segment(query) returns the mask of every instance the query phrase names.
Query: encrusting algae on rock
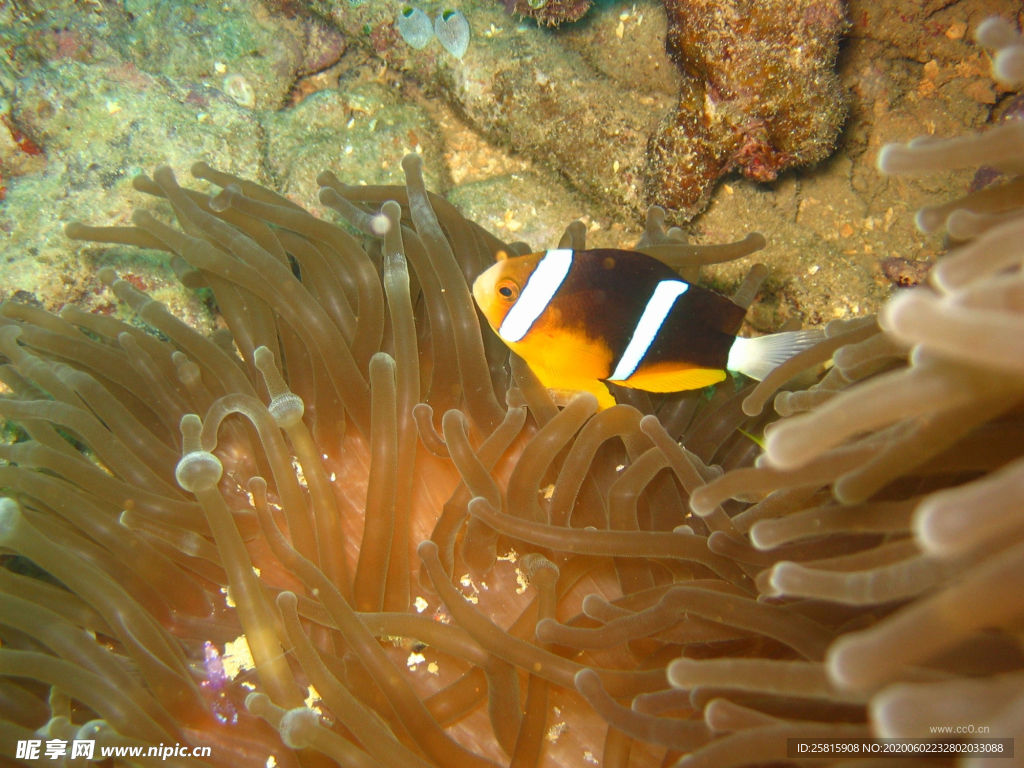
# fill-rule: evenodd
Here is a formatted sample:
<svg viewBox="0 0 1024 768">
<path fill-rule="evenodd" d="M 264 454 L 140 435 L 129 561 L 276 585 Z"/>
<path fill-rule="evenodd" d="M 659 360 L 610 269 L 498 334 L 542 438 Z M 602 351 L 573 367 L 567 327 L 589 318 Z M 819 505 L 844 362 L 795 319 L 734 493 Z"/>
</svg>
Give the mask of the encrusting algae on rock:
<svg viewBox="0 0 1024 768">
<path fill-rule="evenodd" d="M 193 175 L 222 189 L 214 196 L 181 188 L 166 165 L 135 184 L 173 207 L 180 230 L 140 210 L 128 228 L 67 227 L 72 237 L 166 251 L 184 284 L 211 290 L 228 329 L 206 339 L 110 270 L 100 277 L 157 334 L 104 315 L 4 303 L 0 312 L 0 379 L 8 388 L 0 412 L 19 428 L 15 443 L 1 445 L 0 567 L 0 744 L 6 759 L 18 741 L 92 739 L 101 747 L 211 746 L 208 758 L 167 758 L 168 766 L 470 766 L 605 765 L 741 766 L 786 761 L 787 737 L 928 736 L 934 723 L 988 728 L 990 737 L 1023 738 L 1021 447 L 1024 443 L 1021 300 L 1021 123 L 1009 121 L 978 137 L 920 142 L 884 152 L 883 172 L 916 173 L 985 164 L 1012 178 L 929 214 L 964 242 L 937 267 L 933 289 L 912 289 L 891 303 L 880 317 L 831 322 L 821 343 L 789 360 L 755 386 L 727 379 L 707 393 L 619 393 L 624 402 L 600 412 L 588 394 L 559 409 L 525 366 L 480 325 L 467 286 L 500 252 L 525 253 L 528 245 L 503 243 L 424 189 L 419 157 L 406 158 L 407 187 L 349 186 L 324 172 L 320 200 L 343 217 L 346 229 L 315 217 L 273 191 L 197 163 Z M 256 670 L 227 682 L 212 653 L 244 634 Z M 683 247 L 654 208 L 640 245 Z M 585 229 L 574 223 L 559 246 L 585 250 Z M 752 300 L 764 271 L 756 265 L 736 301 Z M 429 665 L 409 668 L 409 640 Z M 1020 45 L 1015 31 L 993 47 Z"/>
<path fill-rule="evenodd" d="M 773 181 L 785 169 L 819 162 L 831 154 L 846 115 L 843 92 L 834 66 L 841 38 L 848 26 L 841 0 L 665 0 L 668 22 L 667 47 L 681 69 L 682 86 L 678 108 L 649 142 L 647 193 L 652 202 L 680 211 L 687 219 L 705 209 L 716 180 L 734 169 L 757 181 Z"/>
<path fill-rule="evenodd" d="M 557 26 L 563 23 L 570 23 L 580 20 L 591 7 L 591 0 L 502 0 L 508 12 L 523 17 L 532 18 L 540 24 L 547 26 Z"/>
</svg>

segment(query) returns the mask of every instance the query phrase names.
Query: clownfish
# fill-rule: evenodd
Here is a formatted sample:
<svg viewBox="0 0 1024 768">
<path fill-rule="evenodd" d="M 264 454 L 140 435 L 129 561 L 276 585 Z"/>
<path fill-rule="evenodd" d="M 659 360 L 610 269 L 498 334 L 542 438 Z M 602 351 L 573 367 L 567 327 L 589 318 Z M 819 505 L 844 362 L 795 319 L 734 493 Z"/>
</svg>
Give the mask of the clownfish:
<svg viewBox="0 0 1024 768">
<path fill-rule="evenodd" d="M 722 296 L 682 279 L 670 266 L 640 252 L 610 249 L 577 250 L 558 249 L 521 256 L 498 255 L 499 260 L 476 278 L 472 291 L 478 307 L 501 340 L 527 363 L 543 385 L 553 390 L 594 393 L 602 409 L 616 404 L 605 383 L 662 393 L 702 388 L 724 380 L 728 369 L 761 381 L 775 366 L 824 338 L 819 330 L 785 332 L 753 339 L 737 336 L 747 311 Z"/>
</svg>

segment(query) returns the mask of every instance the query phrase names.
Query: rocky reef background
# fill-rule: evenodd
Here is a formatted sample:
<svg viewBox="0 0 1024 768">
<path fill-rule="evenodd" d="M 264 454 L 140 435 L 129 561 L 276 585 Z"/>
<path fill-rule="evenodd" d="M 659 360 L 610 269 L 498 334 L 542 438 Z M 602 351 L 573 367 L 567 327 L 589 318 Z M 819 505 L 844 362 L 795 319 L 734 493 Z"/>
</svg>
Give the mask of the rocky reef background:
<svg viewBox="0 0 1024 768">
<path fill-rule="evenodd" d="M 704 149 L 730 158 L 708 179 L 699 205 L 664 191 L 679 180 L 688 145 L 651 158 L 665 127 L 706 116 L 707 94 L 718 100 L 729 84 L 762 71 L 743 42 L 704 38 L 737 58 L 702 63 L 665 52 L 670 23 L 707 18 L 707 3 L 673 0 L 669 20 L 663 2 L 598 2 L 576 23 L 549 27 L 515 17 L 497 0 L 419 3 L 432 16 L 454 7 L 468 18 L 473 38 L 463 59 L 454 59 L 435 40 L 419 52 L 406 45 L 393 25 L 403 4 L 373 0 L 227 0 L 181 3 L 17 0 L 0 6 L 0 299 L 15 296 L 55 309 L 72 302 L 103 313 L 118 311 L 96 277 L 108 264 L 205 331 L 216 327 L 216 310 L 200 295 L 184 292 L 160 255 L 71 243 L 60 229 L 71 218 L 112 225 L 127 223 L 126 198 L 142 206 L 130 178 L 161 161 L 183 170 L 197 159 L 279 189 L 300 204 L 315 209 L 316 173 L 328 167 L 348 182 L 396 183 L 403 154 L 417 150 L 425 158 L 428 186 L 442 191 L 469 216 L 508 240 L 522 239 L 539 248 L 553 245 L 567 222 L 582 217 L 593 245 L 623 246 L 636 240 L 641 214 L 651 200 L 676 206 L 674 217 L 697 243 L 729 241 L 760 230 L 770 244 L 756 256 L 773 270 L 749 318 L 752 331 L 772 331 L 791 317 L 810 325 L 874 311 L 898 287 L 917 283 L 942 249 L 940 240 L 916 232 L 911 213 L 923 204 L 960 195 L 971 183 L 970 174 L 908 180 L 881 178 L 873 166 L 880 145 L 924 134 L 955 136 L 1000 118 L 1012 98 L 988 80 L 989 63 L 968 32 L 990 14 L 1019 21 L 1020 4 L 1011 0 L 902 0 L 796 3 L 807 36 L 806 83 L 785 95 L 792 102 L 786 130 L 807 130 L 818 146 L 787 165 L 727 147 L 736 130 L 714 133 Z M 712 287 L 731 291 L 750 265 L 744 261 L 718 269 Z M 767 71 L 757 99 L 782 98 Z M 750 89 L 740 104 L 750 112 Z"/>
</svg>

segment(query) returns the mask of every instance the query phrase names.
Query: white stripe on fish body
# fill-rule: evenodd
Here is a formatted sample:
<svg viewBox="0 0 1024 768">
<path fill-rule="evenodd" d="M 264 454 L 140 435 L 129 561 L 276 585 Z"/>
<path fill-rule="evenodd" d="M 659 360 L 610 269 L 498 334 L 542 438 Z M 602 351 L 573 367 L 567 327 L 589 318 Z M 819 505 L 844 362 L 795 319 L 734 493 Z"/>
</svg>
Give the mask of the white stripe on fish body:
<svg viewBox="0 0 1024 768">
<path fill-rule="evenodd" d="M 635 372 L 657 336 L 678 297 L 685 293 L 690 286 L 685 282 L 673 280 L 666 280 L 658 283 L 642 314 L 640 319 L 625 350 L 609 380 L 614 381 L 625 381 Z"/>
<path fill-rule="evenodd" d="M 499 329 L 499 334 L 503 340 L 514 343 L 519 341 L 527 334 L 534 323 L 545 310 L 567 276 L 573 262 L 573 251 L 569 249 L 548 250 L 528 279 L 517 300 L 505 317 Z"/>
</svg>

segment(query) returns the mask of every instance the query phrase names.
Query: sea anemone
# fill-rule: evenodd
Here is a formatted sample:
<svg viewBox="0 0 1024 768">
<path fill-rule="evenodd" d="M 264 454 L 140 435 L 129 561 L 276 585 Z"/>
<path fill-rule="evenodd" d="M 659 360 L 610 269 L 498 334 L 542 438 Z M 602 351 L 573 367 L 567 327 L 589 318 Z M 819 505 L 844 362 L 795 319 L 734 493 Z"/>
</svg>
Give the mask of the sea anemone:
<svg viewBox="0 0 1024 768">
<path fill-rule="evenodd" d="M 320 201 L 342 215 L 345 226 L 329 225 L 271 191 L 197 163 L 191 173 L 223 189 L 216 197 L 180 188 L 166 166 L 135 185 L 170 202 L 180 231 L 141 211 L 127 230 L 69 225 L 71 237 L 166 250 L 185 285 L 210 289 L 227 327 L 207 340 L 110 270 L 100 277 L 145 327 L 65 307 L 59 317 L 23 304 L 2 305 L 2 415 L 18 428 L 14 443 L 2 446 L 0 609 L 0 744 L 40 739 L 95 739 L 99 747 L 210 746 L 204 758 L 171 756 L 167 764 L 268 766 L 671 765 L 722 767 L 787 761 L 787 737 L 929 736 L 932 725 L 987 727 L 990 737 L 1024 737 L 1022 487 L 1024 360 L 1021 290 L 1022 124 L 1006 123 L 977 138 L 919 142 L 883 152 L 882 171 L 907 173 L 985 163 L 1011 179 L 923 213 L 919 221 L 961 243 L 924 287 L 899 295 L 880 317 L 830 323 L 824 340 L 752 386 L 728 379 L 713 390 L 657 397 L 620 390 L 620 404 L 599 413 L 590 394 L 561 407 L 478 320 L 467 285 L 499 252 L 524 253 L 528 245 L 502 243 L 424 189 L 418 156 L 406 158 L 407 187 L 351 187 L 324 173 Z M 744 255 L 764 243 L 757 237 L 725 247 L 689 247 L 654 208 L 639 247 L 693 277 L 699 265 Z M 755 265 L 733 300 L 749 306 L 766 271 Z M 585 228 L 575 223 L 559 246 L 584 248 Z"/>
<path fill-rule="evenodd" d="M 835 702 L 865 703 L 874 736 L 927 738 L 946 725 L 955 733 L 1019 739 L 1024 735 L 1024 655 L 1020 627 L 1024 612 L 1024 467 L 1021 460 L 1024 431 L 1024 331 L 1021 266 L 1024 261 L 1024 122 L 1011 119 L 981 134 L 945 140 L 930 137 L 884 148 L 878 160 L 882 173 L 910 175 L 987 165 L 1008 176 L 1004 182 L 919 211 L 917 225 L 925 232 L 946 231 L 955 248 L 933 269 L 928 285 L 901 293 L 883 309 L 878 330 L 867 324 L 844 344 L 836 340 L 832 370 L 810 390 L 777 395 L 774 408 L 787 418 L 768 428 L 764 461 L 710 483 L 691 497 L 694 510 L 705 514 L 722 500 L 766 493 L 766 498 L 733 518 L 763 558 L 756 580 L 763 599 L 784 601 L 787 606 L 826 604 L 851 611 L 849 622 L 828 649 L 819 679 Z M 1024 84 L 1021 35 L 1007 23 L 991 19 L 978 28 L 978 42 L 997 49 L 995 74 L 1009 88 Z M 832 352 L 826 342 L 773 373 L 743 404 L 747 414 L 758 413 L 777 384 L 805 365 Z M 878 545 L 831 559 L 818 559 L 840 536 L 878 535 Z M 765 555 L 803 544 L 813 562 Z M 685 663 L 683 676 L 668 668 L 673 685 L 693 685 L 692 663 Z M 807 503 L 826 488 L 832 501 Z M 970 766 L 989 765 L 988 757 L 968 760 Z"/>
<path fill-rule="evenodd" d="M 643 640 L 654 629 L 630 620 L 599 631 L 585 616 L 573 621 L 584 595 L 631 598 L 607 610 L 678 609 L 673 580 L 750 597 L 753 582 L 737 565 L 707 549 L 703 524 L 685 535 L 671 531 L 686 522 L 685 494 L 667 472 L 669 460 L 639 428 L 643 412 L 625 404 L 594 420 L 594 398 L 581 396 L 560 412 L 523 364 L 509 361 L 507 349 L 479 323 L 467 284 L 502 251 L 524 251 L 525 244 L 503 244 L 424 189 L 419 156 L 406 158 L 407 187 L 348 187 L 324 173 L 320 201 L 342 214 L 346 227 L 326 223 L 273 192 L 197 163 L 191 174 L 223 188 L 215 197 L 180 188 L 168 166 L 134 180 L 138 189 L 167 199 L 181 230 L 139 210 L 131 228 L 66 227 L 71 238 L 165 250 L 185 286 L 210 290 L 226 327 L 206 339 L 110 269 L 99 273 L 105 285 L 135 312 L 139 325 L 67 307 L 57 316 L 27 305 L 5 303 L 0 334 L 3 380 L 13 394 L 0 400 L 0 411 L 17 433 L 0 451 L 5 496 L 0 511 L 0 545 L 9 553 L 0 571 L 4 739 L 93 737 L 101 746 L 178 744 L 212 748 L 206 762 L 261 765 L 324 762 L 306 747 L 346 765 L 489 765 L 494 760 L 536 765 L 543 752 L 577 761 L 601 752 L 602 722 L 575 692 L 576 673 L 597 669 L 583 695 L 631 697 L 668 688 L 663 666 L 687 640 Z M 758 235 L 728 246 L 687 246 L 654 209 L 641 244 L 692 276 L 700 264 L 744 256 L 765 244 Z M 662 403 L 667 426 L 678 437 L 694 413 L 735 415 L 730 400 L 689 393 Z M 601 635 L 608 652 L 583 655 L 560 636 L 567 629 Z M 695 432 L 708 458 L 720 443 L 739 437 L 728 427 Z M 699 643 L 750 635 L 692 620 Z M 735 298 L 748 305 L 765 271 L 758 267 Z M 585 229 L 571 225 L 563 244 L 584 248 Z M 615 731 L 609 742 L 627 753 L 628 738 Z M 674 441 L 670 460 L 692 467 Z M 737 460 L 752 454 L 748 443 L 736 445 Z M 505 534 L 508 521 L 534 528 Z"/>
</svg>

